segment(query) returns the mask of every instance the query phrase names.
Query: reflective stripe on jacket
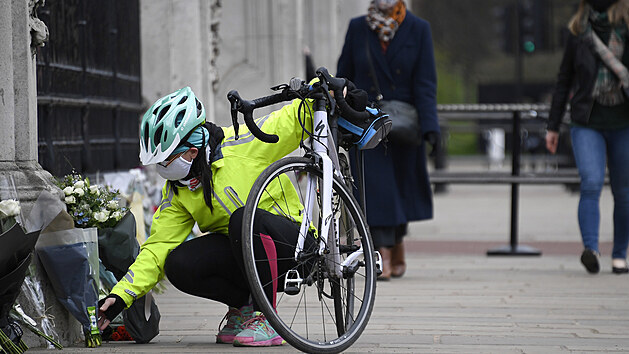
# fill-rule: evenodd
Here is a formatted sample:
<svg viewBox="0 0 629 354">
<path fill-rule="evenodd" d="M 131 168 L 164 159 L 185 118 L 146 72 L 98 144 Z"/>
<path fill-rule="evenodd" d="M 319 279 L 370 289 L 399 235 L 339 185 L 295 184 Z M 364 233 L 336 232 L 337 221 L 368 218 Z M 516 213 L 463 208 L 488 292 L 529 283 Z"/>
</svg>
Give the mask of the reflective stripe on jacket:
<svg viewBox="0 0 629 354">
<path fill-rule="evenodd" d="M 231 213 L 246 202 L 250 190 L 256 179 L 267 166 L 297 149 L 302 137 L 302 127 L 298 119 L 300 100 L 297 100 L 266 116 L 256 119 L 256 123 L 266 133 L 279 135 L 279 142 L 275 144 L 264 143 L 254 137 L 243 124 L 239 133 L 239 140 L 234 140 L 234 127 L 222 127 L 226 137 L 221 144 L 222 157 L 212 163 L 214 189 L 212 201 L 213 213 L 205 203 L 201 187 L 192 192 L 186 187 L 178 187 L 178 194 L 174 193 L 170 184 L 166 183 L 162 191 L 162 200 L 153 217 L 150 236 L 142 246 L 141 251 L 123 279 L 112 289 L 111 293 L 120 296 L 128 306 L 145 294 L 164 276 L 164 264 L 169 253 L 187 238 L 196 221 L 201 231 L 228 234 L 228 224 Z M 275 188 L 274 197 L 287 199 L 291 210 L 303 210 L 295 190 L 286 190 L 286 184 L 281 188 Z M 302 106 L 301 119 L 310 131 L 312 126 L 312 103 Z M 278 214 L 271 206 L 270 197 L 260 205 L 271 212 Z"/>
</svg>

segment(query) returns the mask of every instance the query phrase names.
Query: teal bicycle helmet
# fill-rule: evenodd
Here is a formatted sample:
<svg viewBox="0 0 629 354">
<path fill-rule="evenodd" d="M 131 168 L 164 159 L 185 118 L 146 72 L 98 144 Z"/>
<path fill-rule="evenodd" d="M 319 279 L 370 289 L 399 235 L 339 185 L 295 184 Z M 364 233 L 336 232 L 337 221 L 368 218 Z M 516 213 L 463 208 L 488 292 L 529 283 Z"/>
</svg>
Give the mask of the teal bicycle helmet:
<svg viewBox="0 0 629 354">
<path fill-rule="evenodd" d="M 196 97 L 190 87 L 185 87 L 175 92 L 165 96 L 156 101 L 147 111 L 142 118 L 140 129 L 140 160 L 143 165 L 153 164 L 165 161 L 180 144 L 186 140 L 191 133 L 199 126 L 205 123 L 205 111 L 203 105 Z"/>
</svg>

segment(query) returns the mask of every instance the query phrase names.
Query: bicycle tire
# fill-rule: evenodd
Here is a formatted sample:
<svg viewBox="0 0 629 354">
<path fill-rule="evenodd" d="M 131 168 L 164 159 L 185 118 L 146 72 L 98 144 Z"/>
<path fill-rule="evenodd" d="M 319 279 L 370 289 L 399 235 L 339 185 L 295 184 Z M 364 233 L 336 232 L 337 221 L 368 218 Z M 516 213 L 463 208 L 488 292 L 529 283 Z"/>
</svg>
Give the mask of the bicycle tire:
<svg viewBox="0 0 629 354">
<path fill-rule="evenodd" d="M 274 305 L 267 297 L 264 290 L 270 284 L 262 284 L 258 272 L 258 263 L 268 261 L 255 258 L 255 238 L 260 236 L 253 233 L 253 221 L 258 210 L 262 209 L 271 210 L 275 209 L 275 213 L 289 217 L 297 215 L 303 210 L 288 210 L 288 203 L 277 202 L 279 198 L 267 190 L 270 186 L 281 186 L 281 190 L 290 193 L 288 188 L 292 188 L 302 198 L 300 181 L 308 180 L 299 177 L 306 173 L 321 179 L 322 171 L 311 159 L 302 157 L 287 157 L 272 164 L 260 174 L 249 193 L 245 207 L 243 221 L 243 254 L 246 275 L 253 297 L 273 328 L 292 346 L 304 352 L 337 353 L 349 348 L 359 337 L 367 325 L 375 300 L 376 276 L 374 250 L 365 217 L 354 197 L 340 178 L 334 175 L 333 186 L 335 201 L 335 216 L 341 209 L 352 222 L 342 224 L 337 220 L 339 232 L 350 240 L 351 245 L 363 246 L 363 266 L 346 278 L 336 278 L 327 274 L 322 257 L 315 257 L 294 265 L 291 269 L 309 269 L 310 279 L 300 274 L 306 280 L 299 289 L 299 295 L 277 294 L 278 299 Z M 316 300 L 314 307 L 307 308 L 313 296 Z M 276 279 L 283 280 L 287 272 L 278 275 Z M 314 308 L 321 313 L 315 315 Z M 318 242 L 313 239 L 314 245 L 318 246 Z M 315 219 L 319 213 L 313 213 Z M 331 319 L 328 323 L 327 313 Z"/>
</svg>

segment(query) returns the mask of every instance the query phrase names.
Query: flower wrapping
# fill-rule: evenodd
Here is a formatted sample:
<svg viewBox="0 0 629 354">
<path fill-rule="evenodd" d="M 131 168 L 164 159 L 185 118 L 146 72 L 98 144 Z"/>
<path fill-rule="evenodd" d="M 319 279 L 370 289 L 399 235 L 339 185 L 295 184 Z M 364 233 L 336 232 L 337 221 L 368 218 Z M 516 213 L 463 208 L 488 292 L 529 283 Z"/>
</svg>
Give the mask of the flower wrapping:
<svg viewBox="0 0 629 354">
<path fill-rule="evenodd" d="M 86 335 L 86 345 L 92 347 L 100 345 L 100 334 L 96 325 L 96 310 L 98 306 L 98 281 L 99 277 L 98 238 L 96 228 L 83 229 L 73 228 L 71 229 L 44 233 L 35 247 L 52 285 L 58 300 L 81 324 Z"/>
</svg>

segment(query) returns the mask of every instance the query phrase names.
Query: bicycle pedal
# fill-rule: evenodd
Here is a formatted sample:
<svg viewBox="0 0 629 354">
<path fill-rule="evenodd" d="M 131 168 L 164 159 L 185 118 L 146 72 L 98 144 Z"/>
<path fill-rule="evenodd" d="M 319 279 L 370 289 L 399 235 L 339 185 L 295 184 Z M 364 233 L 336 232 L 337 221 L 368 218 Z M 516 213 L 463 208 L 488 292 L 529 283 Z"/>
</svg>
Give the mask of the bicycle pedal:
<svg viewBox="0 0 629 354">
<path fill-rule="evenodd" d="M 375 251 L 376 261 L 376 273 L 378 276 L 382 274 L 383 270 L 382 259 L 382 257 L 379 251 Z"/>
<path fill-rule="evenodd" d="M 289 270 L 285 277 L 284 288 L 284 292 L 288 295 L 295 295 L 299 294 L 300 290 L 303 280 L 300 276 L 298 270 Z"/>
</svg>

